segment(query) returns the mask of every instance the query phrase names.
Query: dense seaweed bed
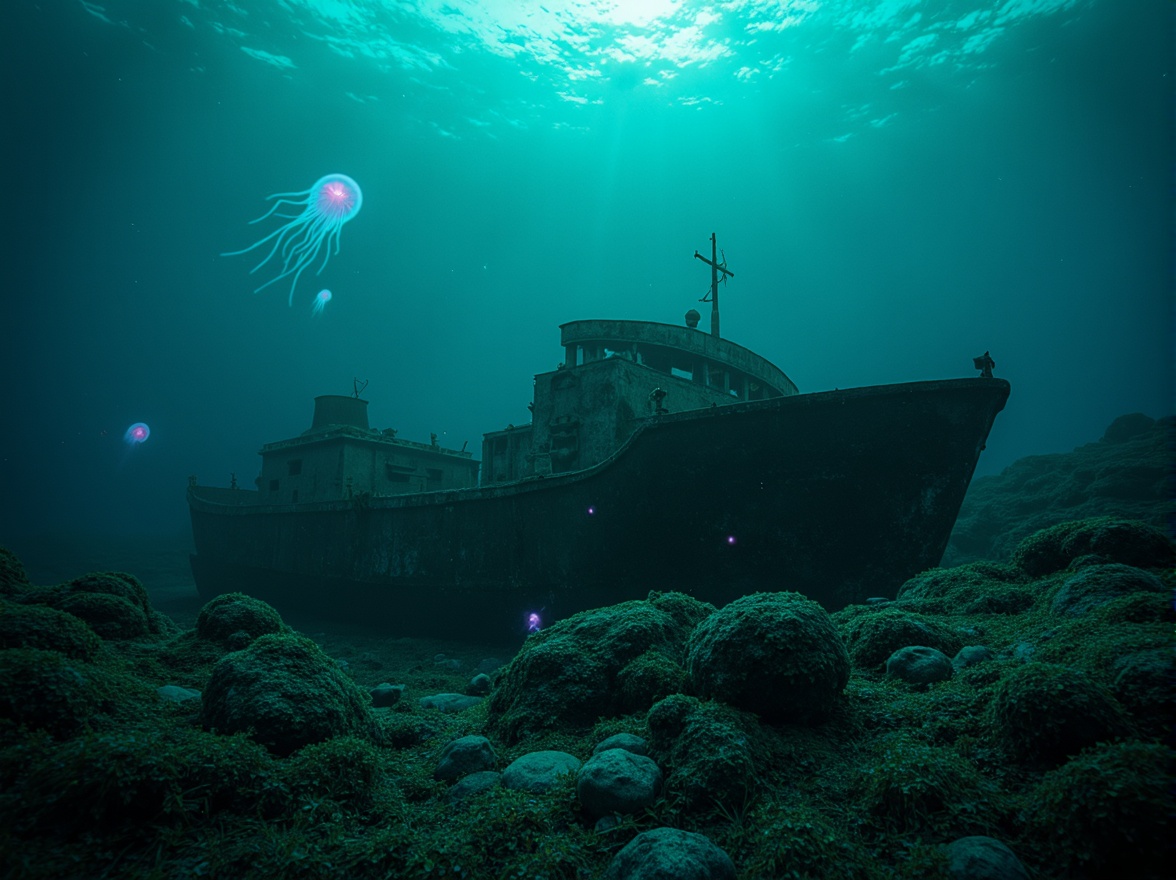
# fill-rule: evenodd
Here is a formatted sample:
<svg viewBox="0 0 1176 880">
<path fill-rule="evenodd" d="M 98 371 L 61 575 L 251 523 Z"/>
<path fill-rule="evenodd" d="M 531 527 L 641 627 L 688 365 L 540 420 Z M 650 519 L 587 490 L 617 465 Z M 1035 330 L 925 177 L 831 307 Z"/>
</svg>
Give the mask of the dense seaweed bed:
<svg viewBox="0 0 1176 880">
<path fill-rule="evenodd" d="M 896 601 L 849 608 L 827 617 L 850 663 L 845 688 L 819 713 L 769 724 L 740 704 L 736 687 L 703 687 L 691 641 L 701 603 L 672 592 L 577 616 L 532 637 L 500 671 L 489 699 L 451 715 L 420 706 L 418 697 L 466 690 L 476 666 L 501 648 L 384 638 L 345 630 L 298 635 L 262 602 L 221 597 L 187 630 L 155 611 L 134 575 L 98 572 L 56 586 L 29 585 L 19 561 L 5 550 L 0 568 L 0 850 L 5 877 L 603 877 L 617 852 L 642 831 L 669 825 L 703 833 L 730 856 L 740 877 L 949 877 L 945 843 L 979 834 L 1005 842 L 1035 877 L 1081 878 L 1161 876 L 1172 834 L 1172 603 L 1172 545 L 1159 531 L 1139 523 L 1100 518 L 1056 527 L 1026 538 L 1010 563 L 977 563 L 929 572 L 905 584 Z M 600 740 L 622 731 L 644 737 L 666 778 L 657 801 L 640 813 L 597 824 L 583 813 L 572 774 L 540 794 L 497 787 L 454 804 L 433 773 L 444 745 L 461 736 L 486 735 L 502 767 L 525 753 L 554 748 L 586 760 Z M 307 714 L 278 722 L 279 732 L 210 725 L 213 679 L 263 645 L 306 689 L 295 702 Z M 985 646 L 992 654 L 940 681 L 915 685 L 885 672 L 887 658 L 909 644 L 952 655 L 969 646 Z M 367 691 L 385 681 L 405 685 L 404 698 L 390 708 L 372 709 Z M 163 699 L 157 689 L 169 685 L 205 692 L 202 700 Z M 652 636 L 648 620 L 675 620 Z"/>
</svg>

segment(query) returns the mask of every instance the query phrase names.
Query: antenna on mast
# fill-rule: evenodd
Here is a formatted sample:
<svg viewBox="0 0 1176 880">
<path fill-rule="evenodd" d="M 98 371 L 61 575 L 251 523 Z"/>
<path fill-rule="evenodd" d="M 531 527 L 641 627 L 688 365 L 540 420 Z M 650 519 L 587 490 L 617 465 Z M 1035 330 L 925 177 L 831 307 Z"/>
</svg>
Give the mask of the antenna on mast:
<svg viewBox="0 0 1176 880">
<path fill-rule="evenodd" d="M 718 258 L 716 233 L 711 234 L 712 255 L 709 260 L 696 250 L 693 256 L 711 266 L 711 285 L 710 292 L 699 301 L 712 303 L 711 318 L 711 336 L 720 337 L 719 314 L 719 299 L 718 294 L 719 276 L 721 272 L 724 284 L 728 277 L 734 277 L 734 273 L 726 268 L 725 252 L 721 263 Z"/>
</svg>

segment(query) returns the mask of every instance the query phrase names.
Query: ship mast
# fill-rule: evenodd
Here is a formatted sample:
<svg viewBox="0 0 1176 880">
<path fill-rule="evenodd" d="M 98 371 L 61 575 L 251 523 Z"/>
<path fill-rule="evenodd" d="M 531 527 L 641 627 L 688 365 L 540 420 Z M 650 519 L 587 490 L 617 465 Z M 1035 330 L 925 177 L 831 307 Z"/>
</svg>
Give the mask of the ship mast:
<svg viewBox="0 0 1176 880">
<path fill-rule="evenodd" d="M 727 277 L 733 277 L 734 273 L 726 268 L 725 254 L 722 262 L 718 262 L 716 233 L 712 233 L 711 237 L 712 253 L 711 259 L 707 259 L 696 250 L 694 256 L 711 266 L 711 286 L 710 293 L 699 301 L 712 303 L 711 318 L 711 335 L 717 338 L 720 334 L 719 313 L 719 298 L 718 289 L 720 272 L 723 276 L 724 283 Z"/>
</svg>

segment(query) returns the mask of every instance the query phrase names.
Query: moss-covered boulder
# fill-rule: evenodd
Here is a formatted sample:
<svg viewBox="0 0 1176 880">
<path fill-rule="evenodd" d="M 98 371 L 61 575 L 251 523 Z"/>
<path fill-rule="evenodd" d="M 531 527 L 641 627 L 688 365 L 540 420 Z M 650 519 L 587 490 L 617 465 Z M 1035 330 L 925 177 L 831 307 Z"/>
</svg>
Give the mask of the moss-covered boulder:
<svg viewBox="0 0 1176 880">
<path fill-rule="evenodd" d="M 1131 728 L 1121 706 L 1107 690 L 1084 674 L 1064 666 L 1046 663 L 1031 663 L 1007 675 L 996 687 L 988 712 L 989 723 L 996 738 L 1014 758 L 1035 763 L 1054 765 L 1096 743 L 1129 734 Z"/>
<path fill-rule="evenodd" d="M 1028 609 L 1035 603 L 1035 595 L 1028 583 L 1030 579 L 1022 569 L 1006 563 L 981 561 L 949 568 L 927 570 L 906 581 L 898 590 L 897 597 L 905 607 L 918 611 L 937 613 L 997 614 L 1016 614 Z"/>
<path fill-rule="evenodd" d="M 873 745 L 870 760 L 864 764 L 857 782 L 858 802 L 871 821 L 882 831 L 901 834 L 938 831 L 943 833 L 982 828 L 995 816 L 992 805 L 996 787 L 983 778 L 976 768 L 953 749 L 928 744 L 906 732 L 886 735 Z"/>
<path fill-rule="evenodd" d="M 1165 745 L 1127 742 L 1099 744 L 1045 775 L 1031 795 L 1025 813 L 1025 837 L 1035 846 L 1043 846 L 1060 876 L 1110 879 L 1128 876 L 1142 880 L 1160 880 L 1171 876 L 1171 845 L 1176 836 L 1176 791 L 1171 784 L 1176 768 L 1176 754 Z"/>
<path fill-rule="evenodd" d="M 1167 568 L 1176 563 L 1176 545 L 1159 529 L 1139 521 L 1101 517 L 1089 519 L 1064 522 L 1033 534 L 1021 541 L 1013 555 L 1013 563 L 1035 578 L 1065 569 L 1074 559 L 1091 554 L 1099 556 L 1105 560 L 1143 568 Z"/>
<path fill-rule="evenodd" d="M 276 754 L 285 755 L 310 744 L 345 735 L 372 738 L 375 728 L 368 695 L 342 672 L 337 664 L 310 639 L 292 632 L 264 635 L 242 650 L 227 654 L 218 661 L 202 694 L 202 721 L 207 728 L 226 734 L 246 732 Z"/>
<path fill-rule="evenodd" d="M 1157 739 L 1163 738 L 1176 729 L 1176 656 L 1170 646 L 1130 653 L 1118 658 L 1110 668 L 1114 676 L 1111 688 L 1113 695 L 1127 711 L 1140 731 Z"/>
<path fill-rule="evenodd" d="M 702 697 L 718 699 L 774 723 L 813 723 L 826 717 L 835 706 L 848 681 L 850 665 L 845 645 L 830 617 L 820 604 L 795 592 L 765 592 L 743 596 L 706 618 L 694 631 L 689 640 L 688 673 L 692 692 Z"/>
<path fill-rule="evenodd" d="M 146 589 L 136 576 L 125 572 L 109 571 L 105 572 L 93 572 L 74 579 L 63 586 L 69 594 L 97 594 L 113 596 L 123 599 L 136 608 L 147 618 L 152 610 Z"/>
<path fill-rule="evenodd" d="M 101 640 L 92 629 L 76 616 L 46 606 L 26 605 L 0 601 L 0 649 L 26 647 L 58 652 L 70 658 L 91 661 L 101 647 Z"/>
<path fill-rule="evenodd" d="M 86 663 L 70 659 L 57 652 L 28 648 L 15 648 L 0 651 L 0 741 L 7 740 L 14 730 L 44 731 L 57 738 L 68 738 L 84 730 L 102 706 L 106 694 L 102 675 L 98 670 Z"/>
<path fill-rule="evenodd" d="M 834 615 L 854 669 L 880 673 L 889 657 L 897 650 L 912 645 L 920 645 L 936 649 L 949 656 L 954 656 L 963 645 L 961 638 L 931 616 L 888 606 L 879 608 L 852 608 L 841 611 Z"/>
<path fill-rule="evenodd" d="M 17 556 L 5 547 L 0 547 L 0 596 L 13 595 L 29 586 L 29 582 L 23 565 Z"/>
<path fill-rule="evenodd" d="M 529 637 L 511 663 L 503 670 L 489 699 L 488 714 L 490 729 L 502 740 L 513 744 L 528 734 L 547 729 L 583 730 L 591 727 L 599 718 L 644 710 L 678 679 L 673 667 L 681 667 L 688 635 L 696 622 L 714 608 L 682 594 L 652 592 L 648 598 L 576 614 Z"/>
<path fill-rule="evenodd" d="M 196 624 L 196 635 L 200 639 L 226 645 L 239 633 L 244 633 L 249 642 L 264 635 L 282 632 L 288 630 L 280 615 L 273 607 L 261 600 L 239 592 L 218 595 L 201 607 Z"/>
<path fill-rule="evenodd" d="M 71 592 L 54 604 L 56 608 L 83 621 L 100 637 L 107 640 L 124 640 L 142 638 L 151 631 L 147 616 L 140 608 L 120 596 L 96 592 Z"/>
<path fill-rule="evenodd" d="M 754 716 L 747 715 L 720 703 L 704 703 L 692 696 L 673 695 L 659 702 L 650 711 L 647 719 L 652 757 L 666 773 L 663 794 L 685 812 L 705 812 L 716 809 L 733 811 L 742 808 L 758 789 L 757 763 L 753 747 L 757 724 Z"/>
<path fill-rule="evenodd" d="M 242 736 L 216 736 L 188 725 L 165 725 L 146 720 L 107 730 L 85 732 L 50 749 L 33 737 L 0 752 L 0 822 L 7 831 L 39 838 L 92 840 L 103 835 L 124 841 L 124 847 L 137 838 L 149 838 L 153 847 L 159 847 L 159 826 L 172 823 L 191 835 L 193 827 L 215 816 L 223 822 L 227 813 L 256 816 L 264 804 L 269 809 L 279 806 L 286 794 L 279 787 L 275 761 L 264 748 Z M 95 876 L 63 869 L 56 876 Z M 50 877 L 51 870 L 30 875 Z"/>
<path fill-rule="evenodd" d="M 1080 616 L 1095 608 L 1132 593 L 1167 593 L 1163 582 L 1155 575 L 1142 569 L 1118 563 L 1084 566 L 1078 573 L 1068 578 L 1054 596 L 1052 609 L 1055 613 L 1070 616 Z"/>
<path fill-rule="evenodd" d="M 652 649 L 642 654 L 624 666 L 618 674 L 614 698 L 614 704 L 619 714 L 630 714 L 644 711 L 664 697 L 684 692 L 687 688 L 687 675 L 681 664 L 656 649 Z"/>
</svg>

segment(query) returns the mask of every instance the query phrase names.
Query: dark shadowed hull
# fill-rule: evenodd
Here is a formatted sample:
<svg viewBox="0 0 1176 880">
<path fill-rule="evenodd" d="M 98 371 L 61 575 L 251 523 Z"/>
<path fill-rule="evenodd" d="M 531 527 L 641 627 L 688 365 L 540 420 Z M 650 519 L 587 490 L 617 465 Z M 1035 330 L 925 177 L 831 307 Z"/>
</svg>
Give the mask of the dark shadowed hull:
<svg viewBox="0 0 1176 880">
<path fill-rule="evenodd" d="M 193 486 L 188 490 L 196 551 L 191 564 L 202 597 L 238 590 L 260 597 L 286 612 L 305 612 L 368 623 L 393 632 L 495 638 L 525 632 L 528 612 L 539 611 L 545 622 L 587 608 L 643 597 L 651 590 L 679 590 L 719 605 L 752 591 L 798 590 L 833 610 L 872 596 L 891 596 L 904 579 L 939 563 L 987 435 L 1010 390 L 1000 379 L 962 379 L 872 387 L 792 396 L 660 416 L 644 424 L 611 459 L 587 470 L 477 489 L 319 503 L 269 506 L 249 502 L 256 493 Z"/>
</svg>

